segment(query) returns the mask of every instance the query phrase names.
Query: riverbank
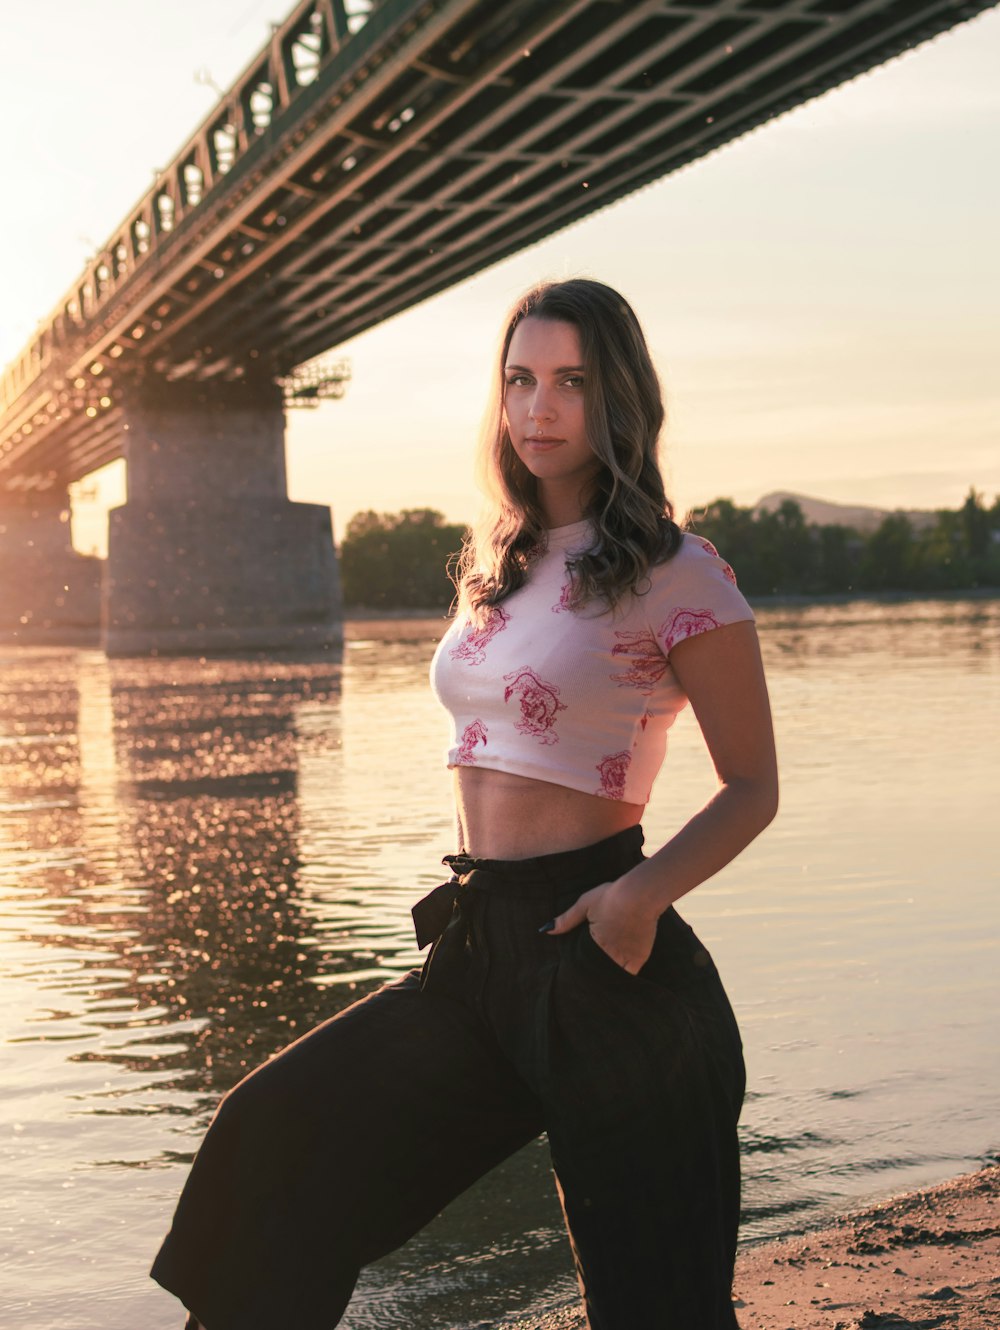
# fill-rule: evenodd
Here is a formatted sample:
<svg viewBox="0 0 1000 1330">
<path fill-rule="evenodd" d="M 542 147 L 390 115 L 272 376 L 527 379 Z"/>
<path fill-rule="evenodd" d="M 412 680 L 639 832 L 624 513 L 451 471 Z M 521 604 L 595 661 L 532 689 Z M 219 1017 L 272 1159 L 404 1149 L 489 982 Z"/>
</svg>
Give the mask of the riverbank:
<svg viewBox="0 0 1000 1330">
<path fill-rule="evenodd" d="M 744 1251 L 738 1263 L 736 1289 L 741 1325 L 747 1330 L 848 1330 L 882 1326 L 896 1330 L 951 1326 L 965 1330 L 1000 1327 L 1000 1165 L 931 1188 L 898 1197 L 839 1220 L 832 1227 L 780 1242 L 763 1244 Z"/>
<path fill-rule="evenodd" d="M 841 1218 L 834 1225 L 793 1238 L 758 1244 L 740 1252 L 735 1285 L 737 1315 L 743 1330 L 904 1330 L 947 1330 L 996 1330 L 1000 1325 L 1000 1166 L 993 1166 L 934 1187 L 900 1196 Z M 566 1305 L 533 1316 L 504 1322 L 498 1330 L 584 1330 L 578 1307 Z"/>
</svg>

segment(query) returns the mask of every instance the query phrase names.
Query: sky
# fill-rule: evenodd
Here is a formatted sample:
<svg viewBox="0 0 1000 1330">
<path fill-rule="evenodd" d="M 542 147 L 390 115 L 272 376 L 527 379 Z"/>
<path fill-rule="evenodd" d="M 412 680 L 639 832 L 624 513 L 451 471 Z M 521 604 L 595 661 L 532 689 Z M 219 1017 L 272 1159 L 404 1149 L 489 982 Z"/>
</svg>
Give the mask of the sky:
<svg viewBox="0 0 1000 1330">
<path fill-rule="evenodd" d="M 472 459 L 498 332 L 506 309 L 538 279 L 588 275 L 618 288 L 638 310 L 665 386 L 668 420 L 663 442 L 668 487 L 680 513 L 724 495 L 746 505 L 774 489 L 891 508 L 957 506 L 972 484 L 989 498 L 1000 491 L 1000 175 L 1000 9 L 994 9 L 764 126 L 335 350 L 351 363 L 352 380 L 344 400 L 289 414 L 287 453 L 290 498 L 332 505 L 338 538 L 355 511 L 432 507 L 453 521 L 469 521 L 478 510 Z M 177 0 L 168 5 L 136 5 L 130 0 L 48 0 L 42 31 L 35 6 L 0 7 L 0 129 L 7 205 L 0 212 L 4 274 L 0 308 L 0 362 L 11 358 L 215 102 L 211 83 L 228 87 L 290 9 L 277 0 Z M 77 548 L 104 552 L 107 508 L 125 499 L 124 463 L 117 463 L 75 488 L 73 530 Z"/>
</svg>

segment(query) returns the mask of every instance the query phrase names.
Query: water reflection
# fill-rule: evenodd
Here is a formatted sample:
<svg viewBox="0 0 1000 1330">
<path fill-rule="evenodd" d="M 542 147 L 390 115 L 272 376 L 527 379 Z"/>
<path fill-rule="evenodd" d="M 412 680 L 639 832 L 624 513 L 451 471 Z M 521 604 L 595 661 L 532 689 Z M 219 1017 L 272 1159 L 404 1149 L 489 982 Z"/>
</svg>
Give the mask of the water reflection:
<svg viewBox="0 0 1000 1330">
<path fill-rule="evenodd" d="M 259 665 L 243 662 L 112 662 L 88 655 L 49 660 L 40 686 L 26 670 L 9 684 L 17 691 L 16 743 L 4 745 L 8 848 L 5 873 L 9 884 L 31 897 L 20 940 L 46 946 L 47 987 L 59 988 L 60 1004 L 40 1015 L 19 1039 L 82 1044 L 69 1061 L 109 1063 L 130 1072 L 128 1095 L 102 1105 L 103 1112 L 149 1112 L 131 1102 L 153 1088 L 162 1097 L 179 1088 L 202 1099 L 203 1112 L 247 1069 L 337 1008 L 316 981 L 345 963 L 316 944 L 300 890 L 297 713 L 300 708 L 322 707 L 325 741 L 335 743 L 341 678 L 339 663 Z M 37 975 L 38 959 L 14 973 L 14 978 Z"/>
<path fill-rule="evenodd" d="M 994 595 L 984 595 L 980 600 L 963 597 L 925 601 L 900 596 L 867 601 L 780 603 L 763 606 L 757 620 L 767 628 L 763 640 L 765 654 L 784 670 L 811 670 L 817 661 L 843 662 L 845 658 L 886 657 L 903 661 L 912 657 L 916 642 L 945 644 L 945 648 L 926 661 L 930 667 L 952 672 L 957 653 L 966 667 L 995 671 L 1000 663 L 1000 645 L 997 628 L 997 603 Z"/>
</svg>

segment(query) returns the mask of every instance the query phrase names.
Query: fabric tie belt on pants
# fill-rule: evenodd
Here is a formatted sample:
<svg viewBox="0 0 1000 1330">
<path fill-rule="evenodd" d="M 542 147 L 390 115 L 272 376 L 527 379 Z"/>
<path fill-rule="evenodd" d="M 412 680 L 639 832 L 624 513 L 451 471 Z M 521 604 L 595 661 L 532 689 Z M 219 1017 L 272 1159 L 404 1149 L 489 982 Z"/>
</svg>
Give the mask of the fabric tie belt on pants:
<svg viewBox="0 0 1000 1330">
<path fill-rule="evenodd" d="M 456 904 L 461 911 L 463 899 L 467 899 L 466 893 L 477 888 L 465 878 L 475 863 L 471 856 L 461 853 L 443 857 L 442 861 L 452 869 L 453 875 L 451 879 L 435 887 L 430 893 L 415 904 L 411 909 L 418 948 L 422 950 L 441 936 L 453 916 Z"/>
</svg>

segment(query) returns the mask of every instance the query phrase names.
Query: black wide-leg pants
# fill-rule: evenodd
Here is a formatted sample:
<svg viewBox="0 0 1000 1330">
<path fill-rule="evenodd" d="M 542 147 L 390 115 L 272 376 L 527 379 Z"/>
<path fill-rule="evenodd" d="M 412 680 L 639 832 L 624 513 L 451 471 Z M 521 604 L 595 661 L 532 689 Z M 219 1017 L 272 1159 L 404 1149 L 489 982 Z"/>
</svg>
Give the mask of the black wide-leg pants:
<svg viewBox="0 0 1000 1330">
<path fill-rule="evenodd" d="M 474 1181 L 546 1130 L 591 1330 L 732 1330 L 736 1325 L 730 1295 L 739 1211 L 739 1166 L 736 1127 L 745 1086 L 738 1028 L 714 965 L 691 930 L 671 908 L 660 920 L 653 955 L 636 977 L 619 967 L 582 927 L 556 938 L 537 931 L 585 890 L 623 874 L 641 860 L 642 832 L 637 826 L 583 849 L 512 862 L 448 856 L 455 877 L 417 909 L 418 931 L 442 908 L 447 921 L 423 967 L 342 1011 L 248 1076 L 223 1099 L 196 1159 L 151 1274 L 211 1330 L 332 1330 L 347 1306 L 361 1267 L 401 1245 Z"/>
</svg>

